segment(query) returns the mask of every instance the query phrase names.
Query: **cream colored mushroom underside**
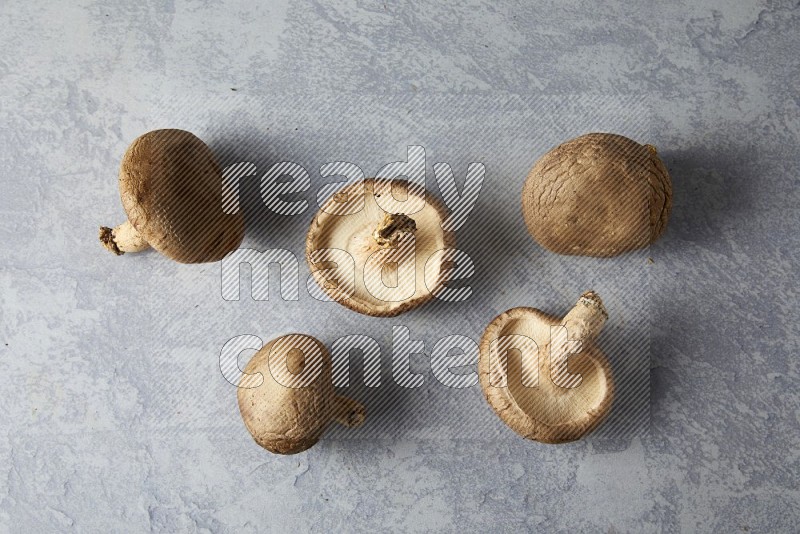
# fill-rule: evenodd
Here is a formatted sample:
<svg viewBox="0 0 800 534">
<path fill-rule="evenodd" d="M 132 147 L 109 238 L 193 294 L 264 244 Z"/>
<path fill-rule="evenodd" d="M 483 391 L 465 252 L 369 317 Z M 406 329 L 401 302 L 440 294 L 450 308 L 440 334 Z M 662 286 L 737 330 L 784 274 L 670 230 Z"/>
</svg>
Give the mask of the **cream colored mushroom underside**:
<svg viewBox="0 0 800 534">
<path fill-rule="evenodd" d="M 368 258 L 376 249 L 364 249 L 367 245 L 373 243 L 372 233 L 382 220 L 386 213 L 377 204 L 370 190 L 366 190 L 364 208 L 357 213 L 339 216 L 325 214 L 325 230 L 317 242 L 317 250 L 326 249 L 335 249 L 347 251 L 353 258 L 355 263 L 355 277 L 354 292 L 350 299 L 364 304 L 376 310 L 390 310 L 405 302 L 426 296 L 435 288 L 435 283 L 431 284 L 430 291 L 425 282 L 425 271 L 426 263 L 436 252 L 445 248 L 444 235 L 439 211 L 427 202 L 423 209 L 415 213 L 407 214 L 416 222 L 415 243 L 415 266 L 413 279 L 399 280 L 399 287 L 410 291 L 409 285 L 414 285 L 414 295 L 399 302 L 388 302 L 380 299 L 368 291 L 364 279 L 365 265 Z M 442 272 L 441 262 L 432 261 L 428 273 L 429 280 L 439 280 Z M 338 281 L 342 277 L 348 276 L 345 272 L 338 270 L 325 272 L 324 278 Z M 392 271 L 383 277 L 388 286 L 398 283 L 396 272 Z"/>
<path fill-rule="evenodd" d="M 598 408 L 608 394 L 608 382 L 600 359 L 605 357 L 591 346 L 587 352 L 569 356 L 569 372 L 582 374 L 582 382 L 575 388 L 565 388 L 555 385 L 550 377 L 550 357 L 549 352 L 550 326 L 559 322 L 547 320 L 544 315 L 538 317 L 533 316 L 513 319 L 499 331 L 498 336 L 521 335 L 533 339 L 539 348 L 538 364 L 539 368 L 538 388 L 525 387 L 522 382 L 523 366 L 527 367 L 538 363 L 535 354 L 519 354 L 523 351 L 513 350 L 508 362 L 508 380 L 509 392 L 519 407 L 531 418 L 548 425 L 554 425 L 567 423 L 585 418 L 586 414 Z"/>
</svg>

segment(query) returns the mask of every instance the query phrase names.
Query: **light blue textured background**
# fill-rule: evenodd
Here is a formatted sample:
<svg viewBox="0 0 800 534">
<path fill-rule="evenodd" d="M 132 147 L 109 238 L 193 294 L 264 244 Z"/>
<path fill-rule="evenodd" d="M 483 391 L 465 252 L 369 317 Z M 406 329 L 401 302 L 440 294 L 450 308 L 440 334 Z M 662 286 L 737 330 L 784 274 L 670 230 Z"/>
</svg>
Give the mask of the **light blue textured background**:
<svg viewBox="0 0 800 534">
<path fill-rule="evenodd" d="M 591 2 L 580 0 L 506 4 L 462 2 L 448 8 L 432 2 L 286 2 L 254 6 L 252 2 L 5 2 L 0 5 L 0 394 L 0 530 L 175 531 L 402 529 L 416 530 L 727 531 L 793 531 L 800 522 L 800 395 L 798 391 L 798 228 L 800 221 L 800 5 L 795 2 Z M 264 335 L 288 329 L 333 334 L 336 328 L 374 328 L 385 341 L 388 323 L 354 318 L 344 325 L 307 314 L 305 306 L 257 303 L 236 307 L 219 299 L 219 269 L 215 266 L 177 266 L 153 254 L 116 258 L 98 248 L 96 226 L 122 220 L 115 178 L 120 156 L 132 138 L 153 126 L 152 110 L 177 94 L 228 96 L 236 93 L 280 106 L 288 98 L 318 106 L 342 101 L 341 94 L 387 95 L 386 101 L 485 99 L 498 95 L 552 98 L 647 101 L 649 131 L 674 176 L 674 212 L 665 236 L 649 250 L 652 414 L 649 434 L 615 446 L 589 440 L 559 447 L 526 442 L 500 427 L 491 439 L 378 438 L 325 440 L 303 455 L 276 458 L 253 445 L 237 418 L 232 389 L 221 378 L 215 356 L 223 341 L 239 332 Z M 316 135 L 284 121 L 271 127 L 280 150 L 263 156 L 307 162 Z M 506 294 L 453 319 L 476 329 L 505 306 L 527 304 L 563 311 L 559 278 L 547 278 L 557 287 L 541 302 L 516 302 Z M 514 134 L 485 147 L 487 153 L 520 155 L 520 138 Z M 441 156 L 460 176 L 475 150 Z M 532 124 L 530 161 L 561 139 L 537 138 Z M 403 154 L 396 140 L 381 145 L 375 161 L 388 162 Z M 265 244 L 292 248 L 297 235 L 280 231 Z M 381 123 L 368 125 L 358 135 L 381 137 Z M 537 250 L 523 234 L 512 244 Z M 510 176 L 511 188 L 519 189 L 523 176 Z M 331 117 L 348 112 L 332 105 Z M 475 122 L 494 120 L 490 111 Z"/>
</svg>

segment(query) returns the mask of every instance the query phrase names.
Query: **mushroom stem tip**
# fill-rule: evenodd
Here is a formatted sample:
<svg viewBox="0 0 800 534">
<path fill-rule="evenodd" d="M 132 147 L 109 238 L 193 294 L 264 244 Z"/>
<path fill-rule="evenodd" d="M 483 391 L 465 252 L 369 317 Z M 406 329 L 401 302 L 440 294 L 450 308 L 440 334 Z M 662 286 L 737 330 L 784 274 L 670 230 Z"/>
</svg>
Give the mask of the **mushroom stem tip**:
<svg viewBox="0 0 800 534">
<path fill-rule="evenodd" d="M 120 250 L 114 240 L 113 235 L 113 229 L 108 227 L 102 226 L 99 230 L 99 239 L 103 246 L 108 250 L 116 255 L 121 255 L 125 253 Z"/>
<path fill-rule="evenodd" d="M 587 291 L 582 294 L 573 308 L 563 319 L 562 324 L 566 327 L 568 339 L 573 340 L 579 340 L 583 342 L 591 341 L 598 336 L 608 318 L 608 314 L 598 294 L 593 291 Z"/>
<path fill-rule="evenodd" d="M 416 222 L 412 218 L 404 214 L 386 214 L 373 233 L 373 237 L 377 244 L 382 248 L 389 248 L 394 247 L 406 234 L 412 234 L 417 231 Z"/>
<path fill-rule="evenodd" d="M 99 229 L 99 239 L 104 247 L 111 252 L 117 255 L 121 255 L 127 252 L 138 252 L 146 249 L 150 246 L 144 238 L 133 226 L 128 220 L 112 229 L 104 226 Z"/>
<path fill-rule="evenodd" d="M 582 293 L 576 305 L 583 305 L 597 309 L 599 312 L 607 317 L 607 312 L 599 295 L 599 294 L 592 290 Z"/>
</svg>

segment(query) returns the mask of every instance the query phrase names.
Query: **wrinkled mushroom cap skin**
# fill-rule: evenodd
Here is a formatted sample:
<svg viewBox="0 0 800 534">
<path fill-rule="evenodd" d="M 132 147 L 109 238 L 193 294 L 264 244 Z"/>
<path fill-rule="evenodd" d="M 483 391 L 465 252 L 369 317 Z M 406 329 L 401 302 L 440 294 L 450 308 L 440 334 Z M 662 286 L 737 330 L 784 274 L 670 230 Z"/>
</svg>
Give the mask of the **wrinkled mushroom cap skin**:
<svg viewBox="0 0 800 534">
<path fill-rule="evenodd" d="M 347 185 L 326 201 L 311 222 L 306 241 L 306 256 L 314 280 L 329 297 L 350 309 L 359 313 L 376 317 L 394 317 L 419 306 L 432 299 L 436 290 L 446 282 L 445 260 L 436 265 L 428 264 L 435 272 L 435 283 L 429 287 L 424 280 L 426 264 L 434 252 L 445 248 L 450 249 L 455 248 L 455 237 L 453 232 L 443 230 L 442 223 L 448 214 L 443 205 L 429 193 L 424 192 L 425 208 L 419 212 L 408 214 L 415 222 L 415 289 L 412 297 L 401 301 L 383 301 L 376 298 L 365 288 L 364 277 L 366 257 L 372 250 L 365 252 L 365 243 L 375 246 L 370 240 L 376 226 L 383 220 L 386 214 L 375 202 L 376 179 L 366 179 L 361 183 Z M 338 273 L 323 272 L 311 258 L 312 252 L 332 248 L 348 251 L 355 260 L 355 283 L 354 294 L 349 298 L 343 298 L 329 285 L 332 279 L 339 285 Z M 362 196 L 364 201 L 364 209 L 354 214 L 340 215 L 334 214 L 342 203 L 337 199 L 346 198 L 345 204 L 354 202 Z M 408 195 L 416 194 L 409 189 Z"/>
<path fill-rule="evenodd" d="M 668 171 L 652 146 L 640 144 L 621 135 L 605 133 L 591 133 L 570 140 L 554 148 L 539 159 L 530 172 L 524 186 L 522 198 L 523 215 L 529 231 L 536 241 L 549 250 L 558 254 L 609 257 L 645 247 L 660 237 L 665 230 L 672 206 L 672 186 Z"/>
<path fill-rule="evenodd" d="M 239 409 L 245 425 L 257 444 L 275 454 L 293 454 L 301 452 L 315 445 L 331 422 L 334 396 L 330 355 L 322 343 L 313 337 L 296 334 L 290 334 L 271 341 L 255 354 L 244 369 L 244 375 L 237 391 Z M 286 381 L 280 383 L 274 377 L 269 364 L 270 358 L 293 357 L 288 353 L 303 343 L 311 343 L 318 348 L 322 356 L 321 372 L 311 385 L 303 387 L 286 387 Z M 242 387 L 251 375 L 259 374 L 263 376 L 263 383 L 255 387 Z"/>
<path fill-rule="evenodd" d="M 139 137 L 129 146 L 122 160 L 119 176 L 119 185 L 122 203 L 130 222 L 152 247 L 173 260 L 183 263 L 217 262 L 240 245 L 244 235 L 244 221 L 241 213 L 232 215 L 223 213 L 222 184 L 222 171 L 208 146 L 190 132 L 176 129 L 164 129 L 149 132 Z"/>
<path fill-rule="evenodd" d="M 614 383 L 610 365 L 604 354 L 591 342 L 584 344 L 582 352 L 569 356 L 569 372 L 582 374 L 583 382 L 576 388 L 572 389 L 556 386 L 550 378 L 549 353 L 550 327 L 562 324 L 562 320 L 534 308 L 518 307 L 506 311 L 495 318 L 486 329 L 481 339 L 478 370 L 481 388 L 488 403 L 504 423 L 522 437 L 548 444 L 557 444 L 579 440 L 597 428 L 609 413 L 614 397 Z M 525 335 L 534 341 L 539 350 L 539 369 L 538 386 L 534 388 L 524 386 L 522 380 L 523 366 L 536 361 L 531 354 L 523 354 L 521 349 L 509 351 L 507 373 L 507 387 L 496 387 L 492 381 L 490 358 L 492 343 L 500 337 L 509 334 Z"/>
</svg>

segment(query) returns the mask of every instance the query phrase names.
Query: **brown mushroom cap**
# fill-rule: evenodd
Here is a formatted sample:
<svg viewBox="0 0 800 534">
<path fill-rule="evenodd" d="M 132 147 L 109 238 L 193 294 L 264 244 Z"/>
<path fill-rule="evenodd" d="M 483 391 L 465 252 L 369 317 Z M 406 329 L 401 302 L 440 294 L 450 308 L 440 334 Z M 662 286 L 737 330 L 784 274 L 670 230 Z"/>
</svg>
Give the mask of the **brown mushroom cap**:
<svg viewBox="0 0 800 534">
<path fill-rule="evenodd" d="M 174 129 L 164 129 L 149 132 L 139 137 L 129 146 L 122 160 L 119 175 L 119 185 L 122 203 L 128 217 L 128 222 L 114 229 L 101 228 L 100 239 L 108 249 L 118 254 L 140 250 L 149 245 L 170 258 L 182 263 L 194 263 L 218 261 L 241 244 L 244 233 L 243 214 L 226 214 L 223 210 L 222 170 L 207 145 L 190 132 Z"/>
<path fill-rule="evenodd" d="M 362 183 L 350 184 L 327 200 L 311 222 L 306 242 L 306 255 L 315 281 L 330 298 L 357 312 L 372 316 L 389 317 L 398 315 L 429 301 L 446 280 L 448 255 L 436 252 L 445 249 L 452 249 L 455 245 L 454 234 L 441 228 L 447 213 L 442 205 L 429 194 L 408 188 L 408 195 L 426 199 L 423 210 L 408 214 L 387 214 L 375 200 L 376 180 L 368 179 Z M 347 252 L 354 259 L 355 273 L 347 266 L 321 260 L 312 256 L 314 252 L 332 249 Z M 384 284 L 410 296 L 399 300 L 392 300 L 392 292 L 373 294 L 378 282 L 379 277 Z M 401 276 L 397 264 L 411 261 L 410 254 L 414 255 L 414 276 Z M 347 208 L 363 201 L 363 209 L 347 215 Z M 350 291 L 345 294 L 341 293 L 346 285 Z"/>
<path fill-rule="evenodd" d="M 246 366 L 237 393 L 239 409 L 246 428 L 258 444 L 271 452 L 279 454 L 294 454 L 310 448 L 318 441 L 332 420 L 349 427 L 361 426 L 365 418 L 365 409 L 360 403 L 336 394 L 332 384 L 332 367 L 330 354 L 322 343 L 313 337 L 299 334 L 290 334 L 274 339 L 255 354 Z"/>
<path fill-rule="evenodd" d="M 645 247 L 657 239 L 665 230 L 672 206 L 672 186 L 668 171 L 651 145 L 643 145 L 620 135 L 605 133 L 592 133 L 572 139 L 554 148 L 539 159 L 530 172 L 524 186 L 522 198 L 523 215 L 529 231 L 536 241 L 549 250 L 561 254 L 606 257 Z"/>
<path fill-rule="evenodd" d="M 562 320 L 534 308 L 522 307 L 510 309 L 496 317 L 486 328 L 480 343 L 479 374 L 481 387 L 489 404 L 501 419 L 514 431 L 525 438 L 545 443 L 562 443 L 577 440 L 594 430 L 604 419 L 610 410 L 614 395 L 614 385 L 611 368 L 607 359 L 592 341 L 605 319 L 605 311 L 599 298 L 591 291 L 583 295 L 574 309 Z M 577 387 L 563 387 L 555 384 L 551 374 L 551 327 L 565 324 L 570 339 L 582 338 L 582 351 L 568 357 L 568 373 L 581 375 L 581 381 Z M 495 341 L 511 335 L 524 336 L 533 341 L 536 345 L 517 342 L 507 347 Z M 538 370 L 538 386 L 525 381 L 524 377 L 531 377 L 534 370 Z M 508 366 L 504 368 L 496 364 L 505 360 Z M 506 372 L 506 383 L 500 381 Z"/>
</svg>

